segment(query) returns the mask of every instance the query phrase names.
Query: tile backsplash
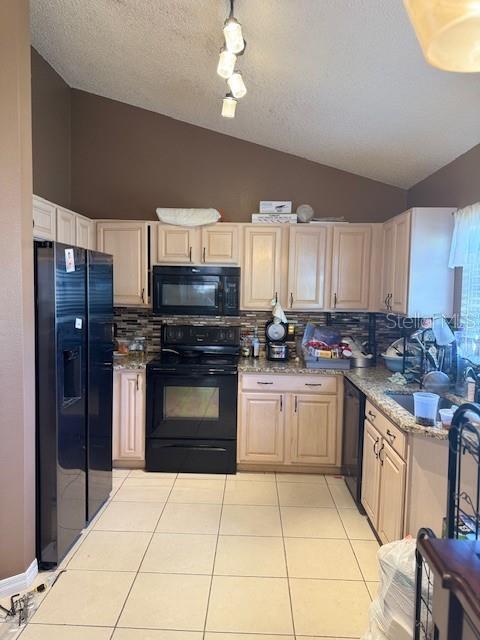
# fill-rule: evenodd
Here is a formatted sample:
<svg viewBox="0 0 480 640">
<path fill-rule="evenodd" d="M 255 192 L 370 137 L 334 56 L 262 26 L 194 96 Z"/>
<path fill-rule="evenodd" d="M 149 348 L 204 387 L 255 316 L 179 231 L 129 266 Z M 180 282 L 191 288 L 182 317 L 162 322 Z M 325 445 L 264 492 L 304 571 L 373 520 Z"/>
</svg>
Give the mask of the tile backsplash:
<svg viewBox="0 0 480 640">
<path fill-rule="evenodd" d="M 253 334 L 254 328 L 258 326 L 258 333 L 262 348 L 265 341 L 264 326 L 271 317 L 271 312 L 255 311 L 244 311 L 237 317 L 183 316 L 157 316 L 152 314 L 151 310 L 140 307 L 114 307 L 114 318 L 117 328 L 117 337 L 121 338 L 132 339 L 139 336 L 145 336 L 147 343 L 147 352 L 152 353 L 159 352 L 161 344 L 161 324 L 228 325 L 240 326 L 243 333 Z M 338 329 L 343 336 L 351 336 L 361 342 L 369 340 L 369 323 L 372 337 L 376 344 L 376 354 L 383 352 L 390 343 L 401 335 L 401 330 L 398 323 L 393 319 L 382 314 L 356 313 L 328 313 L 286 312 L 288 321 L 296 325 L 296 338 L 302 337 L 306 324 L 310 321 L 323 325 L 330 325 Z M 291 356 L 295 355 L 295 341 L 289 343 Z"/>
</svg>

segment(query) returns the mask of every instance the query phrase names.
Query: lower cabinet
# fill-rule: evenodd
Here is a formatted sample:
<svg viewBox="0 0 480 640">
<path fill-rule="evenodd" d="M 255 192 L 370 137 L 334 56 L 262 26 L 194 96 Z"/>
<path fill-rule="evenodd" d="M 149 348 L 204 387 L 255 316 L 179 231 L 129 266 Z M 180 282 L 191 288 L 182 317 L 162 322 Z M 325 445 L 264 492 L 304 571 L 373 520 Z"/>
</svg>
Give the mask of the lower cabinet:
<svg viewBox="0 0 480 640">
<path fill-rule="evenodd" d="M 145 383 L 146 379 L 145 370 L 135 370 L 122 369 L 114 371 L 113 396 L 113 461 L 143 461 L 145 456 Z"/>
<path fill-rule="evenodd" d="M 339 385 L 336 394 L 337 384 L 334 376 L 323 377 L 319 375 L 313 376 L 296 376 L 298 392 L 292 385 L 292 376 L 264 375 L 258 376 L 245 374 L 240 384 L 238 434 L 238 462 L 255 465 L 276 466 L 288 466 L 292 470 L 296 467 L 338 467 L 340 463 L 341 441 L 340 417 L 341 400 L 338 395 L 343 387 Z M 254 385 L 258 385 L 266 391 L 253 390 Z M 304 387 L 308 392 L 301 392 Z"/>
<path fill-rule="evenodd" d="M 284 455 L 285 403 L 283 394 L 261 393 L 243 393 L 241 397 L 239 435 L 239 460 L 244 461 L 284 463 Z"/>
<path fill-rule="evenodd" d="M 377 531 L 382 541 L 389 542 L 399 539 L 403 536 L 404 507 L 405 499 L 406 469 L 406 462 L 399 457 L 388 443 L 384 443 L 384 449 L 380 449 L 379 456 L 381 463 L 381 477 L 378 514 L 378 524 Z"/>
<path fill-rule="evenodd" d="M 393 436 L 393 430 L 397 431 L 396 427 L 388 422 L 382 415 L 380 419 L 381 425 L 378 429 L 367 418 L 365 422 L 362 479 L 362 503 L 370 520 L 382 542 L 387 543 L 402 538 L 404 534 L 405 493 L 407 470 L 407 463 L 393 448 L 387 440 L 388 436 L 384 432 Z"/>
<path fill-rule="evenodd" d="M 336 396 L 323 396 L 319 394 L 296 394 L 291 397 L 289 417 L 289 440 L 290 462 L 294 464 L 335 465 L 336 459 L 336 441 L 337 407 Z"/>
</svg>

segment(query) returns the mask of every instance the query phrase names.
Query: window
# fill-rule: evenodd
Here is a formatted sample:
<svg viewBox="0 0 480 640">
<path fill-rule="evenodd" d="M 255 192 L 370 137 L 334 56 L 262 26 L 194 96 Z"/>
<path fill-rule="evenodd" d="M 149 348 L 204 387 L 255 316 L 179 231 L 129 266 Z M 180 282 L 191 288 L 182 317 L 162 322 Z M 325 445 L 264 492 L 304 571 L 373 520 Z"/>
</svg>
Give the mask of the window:
<svg viewBox="0 0 480 640">
<path fill-rule="evenodd" d="M 449 263 L 449 268 L 462 267 L 462 292 L 460 316 L 460 322 L 463 329 L 463 334 L 459 344 L 459 351 L 462 356 L 466 357 L 476 364 L 480 364 L 480 202 L 478 202 L 459 210 L 455 213 L 455 221 Z"/>
<path fill-rule="evenodd" d="M 475 363 L 480 364 L 480 255 L 477 252 L 468 254 L 464 263 L 462 275 L 461 318 L 461 325 L 464 329 L 463 335 L 462 354 L 470 359 Z"/>
</svg>

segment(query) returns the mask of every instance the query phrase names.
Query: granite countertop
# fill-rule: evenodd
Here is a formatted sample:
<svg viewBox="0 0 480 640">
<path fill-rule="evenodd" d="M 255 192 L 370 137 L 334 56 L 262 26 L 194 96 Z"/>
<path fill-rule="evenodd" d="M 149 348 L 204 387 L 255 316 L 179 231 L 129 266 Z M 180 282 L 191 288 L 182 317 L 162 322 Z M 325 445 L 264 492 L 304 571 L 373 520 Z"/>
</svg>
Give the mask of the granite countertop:
<svg viewBox="0 0 480 640">
<path fill-rule="evenodd" d="M 376 406 L 397 426 L 404 431 L 411 433 L 442 440 L 447 440 L 449 431 L 443 428 L 439 421 L 437 427 L 427 427 L 416 424 L 414 416 L 386 394 L 387 390 L 399 393 L 412 393 L 420 390 L 418 384 L 398 385 L 388 379 L 394 374 L 381 366 L 362 369 L 352 369 L 345 372 L 345 377 L 358 387 L 367 397 Z M 460 404 L 462 400 L 449 395 L 449 399 Z"/>
<path fill-rule="evenodd" d="M 263 355 L 258 358 L 240 358 L 238 368 L 239 373 L 283 374 L 303 374 L 326 375 L 341 375 L 345 373 L 345 370 L 335 369 L 311 369 L 307 368 L 302 360 L 274 361 L 269 361 Z"/>
<path fill-rule="evenodd" d="M 141 370 L 145 369 L 147 364 L 152 358 L 151 356 L 145 355 L 142 359 L 137 356 L 132 356 L 128 355 L 122 356 L 114 355 L 113 364 L 114 370 Z"/>
</svg>

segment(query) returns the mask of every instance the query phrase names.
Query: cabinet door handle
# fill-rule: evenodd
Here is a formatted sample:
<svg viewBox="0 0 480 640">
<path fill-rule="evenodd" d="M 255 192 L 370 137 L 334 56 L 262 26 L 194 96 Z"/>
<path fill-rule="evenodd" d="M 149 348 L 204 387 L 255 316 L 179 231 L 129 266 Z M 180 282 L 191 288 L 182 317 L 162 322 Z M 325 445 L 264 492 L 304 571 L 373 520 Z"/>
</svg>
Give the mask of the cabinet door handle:
<svg viewBox="0 0 480 640">
<path fill-rule="evenodd" d="M 392 433 L 388 428 L 386 433 L 389 438 L 391 438 L 392 442 L 396 439 L 396 434 Z"/>
<path fill-rule="evenodd" d="M 277 305 L 278 301 L 278 292 L 275 292 L 275 302 Z"/>
<path fill-rule="evenodd" d="M 335 291 L 334 296 L 334 302 L 333 307 L 336 308 L 337 304 L 337 294 Z"/>
<path fill-rule="evenodd" d="M 293 306 L 293 294 L 291 291 L 290 296 L 290 308 L 294 307 Z"/>
<path fill-rule="evenodd" d="M 388 311 L 392 311 L 392 307 L 391 302 L 393 295 L 393 293 L 391 293 L 388 295 L 387 302 L 387 307 Z"/>
<path fill-rule="evenodd" d="M 192 248 L 190 245 L 189 250 L 189 261 L 192 262 Z"/>
<path fill-rule="evenodd" d="M 305 386 L 310 387 L 321 387 L 322 385 L 322 383 L 305 383 Z"/>
<path fill-rule="evenodd" d="M 280 411 L 283 412 L 283 395 L 280 395 Z"/>
<path fill-rule="evenodd" d="M 206 249 L 207 248 L 203 247 L 203 261 L 205 264 L 206 260 Z"/>
<path fill-rule="evenodd" d="M 298 398 L 295 394 L 294 410 L 296 414 L 297 413 L 298 405 Z"/>
<path fill-rule="evenodd" d="M 145 303 L 144 294 L 145 294 L 145 290 L 146 289 L 142 288 L 141 295 L 142 303 Z"/>
<path fill-rule="evenodd" d="M 376 414 L 374 414 L 370 409 L 368 412 L 368 417 L 369 415 L 372 420 L 373 420 L 377 417 Z"/>
<path fill-rule="evenodd" d="M 139 388 L 139 374 L 137 374 L 136 377 L 136 389 L 138 392 Z"/>
<path fill-rule="evenodd" d="M 376 449 L 377 446 L 379 442 L 380 438 L 378 437 L 377 437 L 373 446 L 373 450 L 376 458 L 378 459 L 378 453 Z"/>
<path fill-rule="evenodd" d="M 384 462 L 384 458 L 381 457 L 381 454 L 385 447 L 385 445 L 383 442 L 382 445 L 378 453 L 378 458 L 380 462 L 380 463 L 383 467 Z"/>
<path fill-rule="evenodd" d="M 273 383 L 273 382 L 257 381 L 257 384 L 260 385 L 272 385 Z"/>
</svg>

